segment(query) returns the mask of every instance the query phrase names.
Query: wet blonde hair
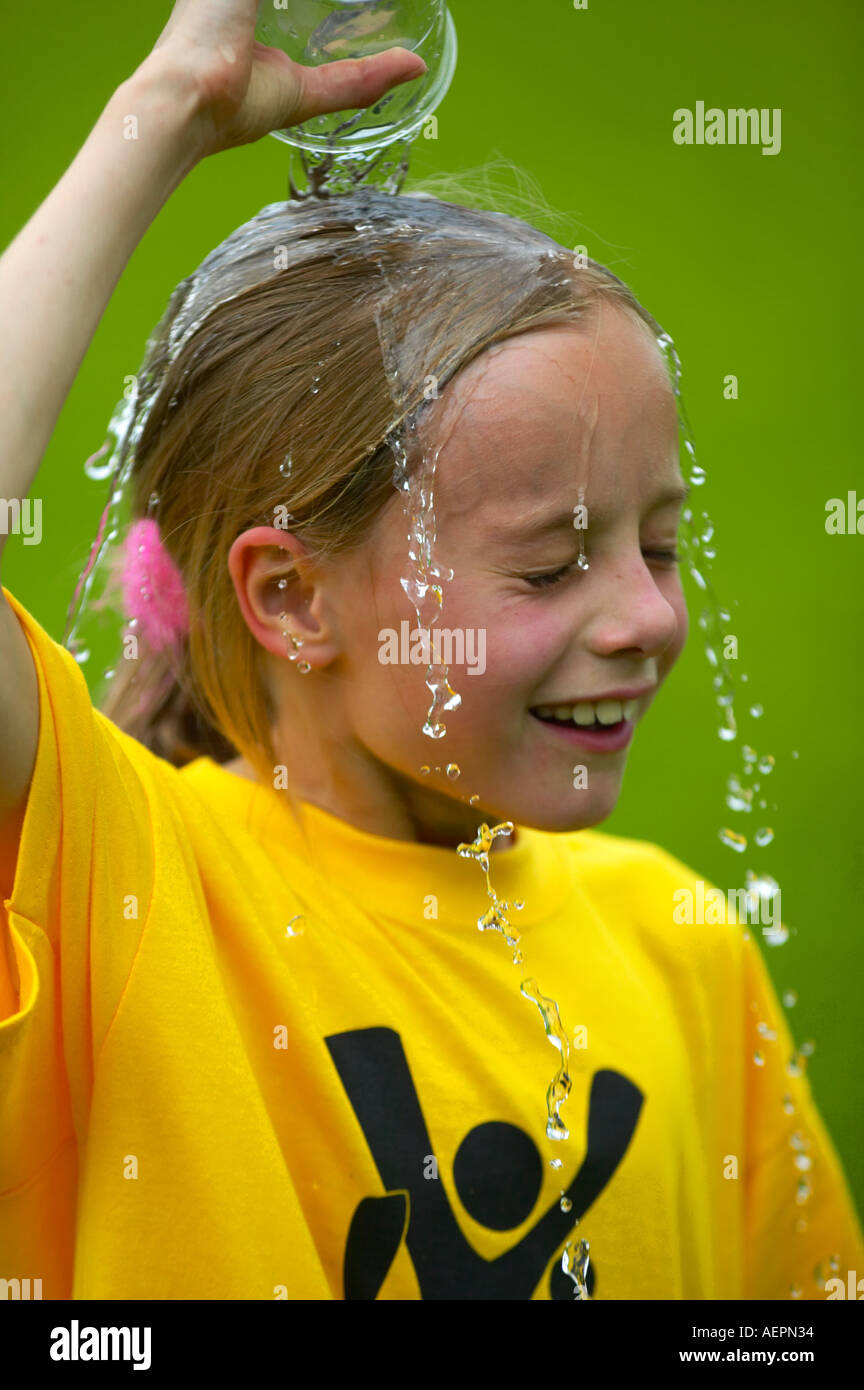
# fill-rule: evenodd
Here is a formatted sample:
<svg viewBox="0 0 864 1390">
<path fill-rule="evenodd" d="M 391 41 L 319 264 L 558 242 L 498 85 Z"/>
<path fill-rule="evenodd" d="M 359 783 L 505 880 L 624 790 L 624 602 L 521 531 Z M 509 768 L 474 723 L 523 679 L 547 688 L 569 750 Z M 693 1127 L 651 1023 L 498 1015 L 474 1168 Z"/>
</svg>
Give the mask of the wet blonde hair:
<svg viewBox="0 0 864 1390">
<path fill-rule="evenodd" d="M 595 260 L 576 264 L 573 253 L 518 217 L 465 203 L 497 200 L 485 166 L 483 190 L 471 193 L 470 177 L 433 179 L 405 194 L 349 196 L 319 200 L 285 204 L 277 239 L 287 245 L 305 238 L 304 259 L 253 281 L 216 306 L 172 359 L 165 333 L 150 340 L 148 362 L 162 361 L 165 378 L 136 447 L 131 496 L 132 518 L 144 517 L 154 493 L 163 545 L 180 570 L 188 601 L 191 631 L 172 660 L 139 644 L 139 660 L 121 663 L 101 710 L 117 725 L 177 768 L 204 754 L 224 763 L 241 754 L 267 783 L 278 761 L 270 730 L 275 718 L 260 647 L 244 622 L 226 562 L 234 539 L 253 526 L 273 526 L 277 508 L 285 507 L 294 519 L 290 525 L 315 557 L 332 557 L 362 544 L 380 511 L 393 494 L 393 428 L 424 404 L 424 383 L 434 376 L 438 390 L 492 344 L 539 327 L 567 322 L 584 326 L 599 301 L 611 301 L 656 335 L 663 331 L 621 280 Z M 396 412 L 375 318 L 386 288 L 391 332 L 412 346 L 404 399 Z M 379 225 L 399 222 L 410 234 L 366 238 L 356 229 L 371 207 Z M 544 208 L 541 196 L 524 178 L 518 200 L 524 208 Z M 432 190 L 455 192 L 463 202 L 444 201 Z M 291 453 L 291 477 L 280 476 L 280 464 Z"/>
</svg>

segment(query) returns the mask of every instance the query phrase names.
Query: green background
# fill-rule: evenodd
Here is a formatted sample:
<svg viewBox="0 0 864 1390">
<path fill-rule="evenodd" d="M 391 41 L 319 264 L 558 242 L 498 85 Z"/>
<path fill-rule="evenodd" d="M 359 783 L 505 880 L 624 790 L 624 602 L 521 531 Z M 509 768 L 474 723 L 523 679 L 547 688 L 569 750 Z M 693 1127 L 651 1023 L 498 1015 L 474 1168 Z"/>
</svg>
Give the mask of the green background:
<svg viewBox="0 0 864 1390">
<path fill-rule="evenodd" d="M 620 805 L 601 829 L 657 842 L 722 888 L 741 886 L 747 866 L 772 875 L 780 882 L 789 942 L 763 951 L 778 991 L 797 989 L 798 1003 L 787 1015 L 796 1043 L 816 1040 L 808 1074 L 860 1209 L 864 1206 L 864 1154 L 860 1145 L 864 1035 L 857 1019 L 862 1000 L 860 646 L 864 537 L 825 534 L 825 503 L 862 483 L 856 418 L 862 366 L 859 237 L 862 13 L 858 0 L 729 0 L 720 7 L 686 0 L 623 0 L 575 11 L 570 0 L 451 0 L 461 49 L 453 85 L 438 113 L 438 140 L 419 140 L 411 163 L 414 177 L 461 171 L 500 157 L 529 172 L 561 218 L 536 223 L 569 247 L 580 244 L 627 282 L 674 339 L 684 367 L 683 395 L 708 483 L 694 495 L 717 529 L 713 587 L 730 610 L 750 699 L 735 701 L 740 716 L 754 700 L 765 707 L 760 721 L 743 719 L 738 743 L 718 740 L 711 677 L 697 625 L 701 594 L 683 569 L 691 617 L 690 643 L 632 747 Z M 287 146 L 269 138 L 207 160 L 193 171 L 149 229 L 112 298 L 52 438 L 33 495 L 43 498 L 43 545 L 36 550 L 12 539 L 4 563 L 4 583 L 57 640 L 103 506 L 105 485 L 85 479 L 82 464 L 103 443 L 112 411 L 175 284 L 236 226 L 286 193 Z M 1 240 L 6 246 L 69 165 L 111 93 L 147 55 L 172 9 L 168 0 L 88 0 L 37 27 L 32 6 L 5 5 L 0 22 L 0 72 L 4 97 Z M 672 139 L 672 112 L 702 100 L 707 107 L 782 109 L 782 150 L 770 157 L 757 146 L 677 146 Z M 725 807 L 725 778 L 739 766 L 741 741 L 776 757 L 776 770 L 763 781 L 776 838 L 771 846 L 736 856 L 719 841 L 721 825 L 748 828 Z M 723 399 L 724 376 L 738 376 L 739 400 Z"/>
</svg>

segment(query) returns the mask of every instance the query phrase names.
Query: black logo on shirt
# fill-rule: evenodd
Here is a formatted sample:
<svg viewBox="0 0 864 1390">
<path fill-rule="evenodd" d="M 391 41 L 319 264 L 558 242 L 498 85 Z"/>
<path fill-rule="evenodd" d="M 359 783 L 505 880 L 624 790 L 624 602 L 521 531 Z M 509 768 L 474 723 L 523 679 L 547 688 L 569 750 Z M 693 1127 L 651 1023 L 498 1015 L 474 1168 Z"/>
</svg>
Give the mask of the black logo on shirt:
<svg viewBox="0 0 864 1390">
<path fill-rule="evenodd" d="M 638 1087 L 615 1070 L 598 1070 L 591 1080 L 585 1159 L 565 1194 L 573 1206 L 564 1213 L 557 1198 L 516 1246 L 490 1262 L 469 1246 L 455 1219 L 443 1180 L 424 1179 L 417 1157 L 434 1152 L 399 1034 L 388 1028 L 368 1028 L 330 1036 L 324 1039 L 377 1167 L 386 1194 L 362 1199 L 355 1211 L 348 1234 L 344 1260 L 344 1299 L 375 1300 L 403 1239 L 411 1256 L 423 1299 L 530 1299 L 550 1261 L 612 1178 L 630 1144 L 645 1097 Z M 493 1230 L 510 1230 L 523 1223 L 535 1205 L 543 1180 L 543 1163 L 533 1139 L 517 1126 L 498 1121 L 477 1124 L 464 1138 L 454 1158 L 453 1174 L 457 1195 L 473 1219 Z M 573 1300 L 573 1284 L 556 1260 L 550 1272 L 549 1288 L 552 1299 Z M 593 1297 L 597 1278 L 592 1259 L 587 1278 L 588 1293 Z"/>
</svg>

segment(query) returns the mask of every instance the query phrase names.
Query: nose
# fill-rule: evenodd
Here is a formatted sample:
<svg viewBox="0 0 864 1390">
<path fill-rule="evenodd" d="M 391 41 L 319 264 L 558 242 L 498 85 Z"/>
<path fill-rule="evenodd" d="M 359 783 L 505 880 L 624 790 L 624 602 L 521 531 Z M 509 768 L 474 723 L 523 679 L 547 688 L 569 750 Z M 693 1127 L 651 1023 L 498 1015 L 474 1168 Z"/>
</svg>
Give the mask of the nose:
<svg viewBox="0 0 864 1390">
<path fill-rule="evenodd" d="M 598 654 L 607 656 L 625 650 L 638 652 L 644 656 L 659 658 L 680 634 L 681 622 L 680 609 L 671 602 L 672 585 L 683 601 L 677 569 L 673 567 L 657 569 L 637 547 L 623 556 L 620 551 L 609 557 L 589 557 L 590 569 L 594 571 L 590 600 L 583 589 L 589 615 L 585 627 L 589 643 Z"/>
</svg>

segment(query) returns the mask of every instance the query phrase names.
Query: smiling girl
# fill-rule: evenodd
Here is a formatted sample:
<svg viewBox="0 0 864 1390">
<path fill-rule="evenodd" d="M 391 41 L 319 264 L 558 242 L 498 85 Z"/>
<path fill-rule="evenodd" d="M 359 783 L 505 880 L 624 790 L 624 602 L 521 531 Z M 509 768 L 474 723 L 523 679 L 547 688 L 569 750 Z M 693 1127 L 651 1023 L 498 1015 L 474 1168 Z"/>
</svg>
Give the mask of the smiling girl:
<svg viewBox="0 0 864 1390">
<path fill-rule="evenodd" d="M 755 943 L 739 924 L 683 925 L 674 918 L 676 896 L 702 880 L 659 846 L 598 832 L 619 798 L 629 746 L 688 636 L 676 543 L 686 484 L 679 471 L 676 403 L 653 320 L 618 278 L 510 216 L 373 191 L 268 207 L 232 235 L 173 296 L 141 373 L 159 389 L 135 448 L 126 579 L 136 627 L 104 710 L 95 710 L 80 667 L 5 587 L 0 605 L 0 1021 L 0 1276 L 41 1278 L 44 1298 L 136 1299 L 726 1299 L 825 1298 L 826 1279 L 864 1265 L 860 1231 L 844 1178 Z M 66 395 L 119 275 L 164 200 L 201 159 L 325 111 L 367 106 L 420 68 L 404 50 L 308 70 L 255 43 L 252 0 L 184 0 L 151 54 L 113 96 L 75 162 L 0 261 L 1 492 L 27 496 Z M 485 634 L 483 675 L 450 668 L 443 741 L 429 742 L 425 667 L 381 661 L 380 632 L 398 629 L 441 569 L 445 624 Z M 434 460 L 434 556 L 409 549 L 405 489 L 394 487 L 394 435 L 403 432 L 410 475 Z M 121 140 L 130 111 L 147 138 Z M 578 1239 L 581 1276 L 561 1266 Z"/>
</svg>

